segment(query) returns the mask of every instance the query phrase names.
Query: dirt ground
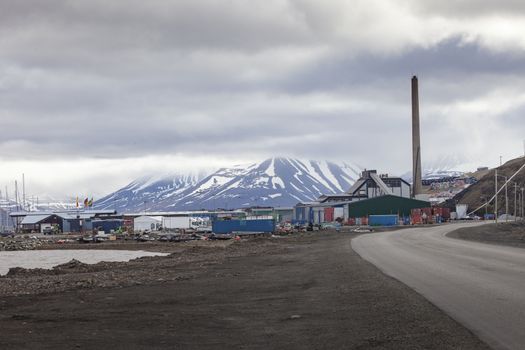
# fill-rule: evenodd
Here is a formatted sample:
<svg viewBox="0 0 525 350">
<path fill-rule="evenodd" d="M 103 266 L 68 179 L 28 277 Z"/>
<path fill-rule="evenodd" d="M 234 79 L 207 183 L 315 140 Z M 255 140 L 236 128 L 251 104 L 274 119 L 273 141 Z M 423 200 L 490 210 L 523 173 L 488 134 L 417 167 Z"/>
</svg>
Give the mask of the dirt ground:
<svg viewBox="0 0 525 350">
<path fill-rule="evenodd" d="M 496 224 L 488 224 L 479 226 L 463 228 L 453 231 L 448 234 L 449 237 L 486 243 L 510 246 L 525 248 L 525 222 L 509 222 L 507 223 L 503 222 Z"/>
<path fill-rule="evenodd" d="M 386 276 L 354 253 L 350 244 L 352 234 L 322 232 L 296 235 L 284 238 L 263 238 L 225 244 L 221 247 L 195 246 L 177 246 L 174 253 L 166 257 L 145 258 L 126 263 L 103 263 L 90 266 L 72 263 L 47 272 L 20 270 L 0 279 L 0 349 L 38 348 L 43 349 L 135 349 L 139 348 L 178 349 L 487 349 L 474 335 L 403 284 Z"/>
</svg>

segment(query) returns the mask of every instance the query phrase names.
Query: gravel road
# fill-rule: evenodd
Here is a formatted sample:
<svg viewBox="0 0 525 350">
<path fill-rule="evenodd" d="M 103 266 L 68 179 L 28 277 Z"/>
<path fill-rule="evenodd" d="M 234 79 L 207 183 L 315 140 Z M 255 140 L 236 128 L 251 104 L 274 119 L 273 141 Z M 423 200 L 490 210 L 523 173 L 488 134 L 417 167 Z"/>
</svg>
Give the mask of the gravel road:
<svg viewBox="0 0 525 350">
<path fill-rule="evenodd" d="M 472 227 L 470 223 L 427 228 L 415 229 L 361 236 L 352 241 L 352 246 L 357 253 L 380 268 L 385 273 L 401 281 L 420 293 L 454 318 L 473 331 L 494 348 L 509 349 L 525 349 L 525 333 L 522 328 L 525 323 L 525 249 L 485 244 L 450 238 L 445 235 L 449 232 L 460 227 Z"/>
</svg>

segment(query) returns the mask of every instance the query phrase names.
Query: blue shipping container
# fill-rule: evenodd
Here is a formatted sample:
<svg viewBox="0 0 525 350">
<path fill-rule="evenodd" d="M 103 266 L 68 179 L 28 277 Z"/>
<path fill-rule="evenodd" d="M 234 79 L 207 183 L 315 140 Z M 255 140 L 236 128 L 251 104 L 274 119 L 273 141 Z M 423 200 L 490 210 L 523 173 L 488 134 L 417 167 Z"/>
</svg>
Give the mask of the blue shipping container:
<svg viewBox="0 0 525 350">
<path fill-rule="evenodd" d="M 396 215 L 371 215 L 368 217 L 369 221 L 369 225 L 372 226 L 393 226 L 398 225 L 398 216 Z"/>
<path fill-rule="evenodd" d="M 271 233 L 275 231 L 275 220 L 271 219 L 260 219 L 258 220 L 214 220 L 212 223 L 212 232 L 219 234 L 224 234 L 236 232 Z"/>
</svg>

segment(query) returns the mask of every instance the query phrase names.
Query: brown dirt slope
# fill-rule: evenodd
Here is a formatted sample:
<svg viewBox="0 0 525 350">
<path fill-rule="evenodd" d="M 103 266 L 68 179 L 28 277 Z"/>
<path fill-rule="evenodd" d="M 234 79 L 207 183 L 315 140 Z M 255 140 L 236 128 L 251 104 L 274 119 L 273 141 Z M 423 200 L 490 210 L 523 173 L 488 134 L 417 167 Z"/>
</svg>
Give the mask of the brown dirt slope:
<svg viewBox="0 0 525 350">
<path fill-rule="evenodd" d="M 510 222 L 508 223 L 490 224 L 472 227 L 463 228 L 450 232 L 447 236 L 455 238 L 480 242 L 485 243 L 510 246 L 522 248 L 525 248 L 525 222 Z"/>
<path fill-rule="evenodd" d="M 454 207 L 456 203 L 468 204 L 469 211 L 474 209 L 483 204 L 493 196 L 495 191 L 494 176 L 495 169 L 490 169 L 480 180 L 480 181 L 461 192 L 456 195 L 452 200 L 447 203 L 447 206 Z M 524 163 L 525 159 L 521 157 L 507 162 L 498 168 L 498 175 L 511 177 Z M 509 214 L 514 213 L 514 187 L 509 187 L 508 191 L 509 197 Z M 499 214 L 504 213 L 505 193 L 502 191 L 498 197 L 499 205 Z M 525 169 L 512 180 L 520 184 L 525 185 Z M 494 213 L 494 208 L 493 203 L 488 206 L 488 213 Z M 482 215 L 486 212 L 484 208 L 478 212 L 478 215 Z M 498 182 L 501 187 L 504 182 L 503 177 Z"/>
<path fill-rule="evenodd" d="M 34 295 L 5 297 L 0 300 L 0 349 L 44 349 L 274 349 L 488 349 L 478 338 L 405 285 L 384 275 L 372 265 L 364 261 L 351 249 L 351 234 L 304 234 L 275 240 L 263 250 L 257 249 L 263 242 L 242 242 L 225 248 L 223 257 L 210 264 L 196 263 L 198 258 L 175 267 L 166 263 L 171 258 L 155 258 L 143 260 L 141 265 L 133 264 L 132 268 L 146 274 L 151 270 L 171 270 L 186 277 L 178 280 L 149 281 L 124 287 L 76 289 L 63 292 Z M 120 265 L 119 273 L 127 273 Z M 250 254 L 240 254 L 246 248 Z"/>
</svg>

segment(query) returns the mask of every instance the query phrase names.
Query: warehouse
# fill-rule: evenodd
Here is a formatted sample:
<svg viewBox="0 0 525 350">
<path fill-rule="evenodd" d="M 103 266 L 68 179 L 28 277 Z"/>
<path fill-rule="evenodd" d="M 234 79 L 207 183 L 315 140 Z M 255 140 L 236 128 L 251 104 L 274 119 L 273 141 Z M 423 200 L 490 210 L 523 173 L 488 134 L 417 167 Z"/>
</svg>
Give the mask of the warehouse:
<svg viewBox="0 0 525 350">
<path fill-rule="evenodd" d="M 133 219 L 133 226 L 135 231 L 145 231 L 147 230 L 152 231 L 156 231 L 161 229 L 162 225 L 162 217 L 160 216 L 140 216 Z"/>
<path fill-rule="evenodd" d="M 388 215 L 395 214 L 402 217 L 409 217 L 412 209 L 430 207 L 430 202 L 391 195 L 385 195 L 379 197 L 348 203 L 346 207 L 347 214 L 349 218 L 366 217 L 370 215 Z"/>
<path fill-rule="evenodd" d="M 294 208 L 294 223 L 319 224 L 326 222 L 332 222 L 336 221 L 346 223 L 365 223 L 369 215 L 397 215 L 401 217 L 409 217 L 412 209 L 430 207 L 430 202 L 418 200 L 392 195 L 384 195 L 378 197 L 356 201 L 334 202 L 328 202 L 324 203 L 314 202 L 298 203 Z M 355 218 L 361 219 L 356 222 Z"/>
<path fill-rule="evenodd" d="M 9 215 L 15 223 L 17 231 L 26 232 L 42 232 L 46 228 L 54 227 L 58 232 L 80 232 L 92 229 L 92 219 L 107 219 L 116 214 L 115 210 L 63 210 L 65 211 L 48 212 L 40 211 L 30 212 L 12 212 Z"/>
<path fill-rule="evenodd" d="M 348 219 L 346 207 L 350 202 L 329 202 L 325 203 L 313 202 L 307 202 L 299 203 L 294 207 L 293 214 L 293 218 L 292 222 L 296 223 L 305 224 L 311 223 L 314 224 L 320 224 L 324 222 L 331 222 L 336 221 L 343 222 Z"/>
</svg>

